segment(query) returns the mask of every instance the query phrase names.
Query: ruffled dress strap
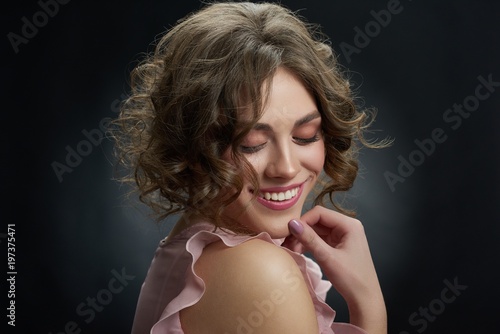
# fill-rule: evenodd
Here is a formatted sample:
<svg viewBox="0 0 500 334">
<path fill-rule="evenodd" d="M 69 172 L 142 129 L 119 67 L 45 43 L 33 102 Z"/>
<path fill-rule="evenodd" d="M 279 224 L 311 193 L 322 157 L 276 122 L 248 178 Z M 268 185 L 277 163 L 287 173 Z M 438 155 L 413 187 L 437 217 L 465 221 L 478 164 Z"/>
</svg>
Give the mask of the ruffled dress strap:
<svg viewBox="0 0 500 334">
<path fill-rule="evenodd" d="M 275 244 L 280 247 L 284 239 L 272 239 L 267 233 L 263 232 L 255 236 L 235 235 L 219 229 L 215 230 L 213 225 L 203 223 L 191 229 L 192 236 L 186 241 L 186 251 L 192 255 L 192 262 L 187 268 L 184 288 L 165 308 L 160 318 L 151 330 L 151 334 L 183 333 L 179 315 L 181 310 L 197 303 L 203 296 L 205 289 L 204 281 L 193 270 L 205 247 L 214 242 L 221 241 L 228 247 L 234 247 L 248 240 L 259 239 Z M 316 312 L 320 333 L 351 334 L 367 334 L 363 330 L 349 324 L 334 324 L 335 311 L 325 302 L 326 295 L 331 286 L 330 282 L 322 279 L 322 274 L 319 266 L 309 258 L 283 247 L 291 255 L 299 267 L 309 290 Z"/>
</svg>

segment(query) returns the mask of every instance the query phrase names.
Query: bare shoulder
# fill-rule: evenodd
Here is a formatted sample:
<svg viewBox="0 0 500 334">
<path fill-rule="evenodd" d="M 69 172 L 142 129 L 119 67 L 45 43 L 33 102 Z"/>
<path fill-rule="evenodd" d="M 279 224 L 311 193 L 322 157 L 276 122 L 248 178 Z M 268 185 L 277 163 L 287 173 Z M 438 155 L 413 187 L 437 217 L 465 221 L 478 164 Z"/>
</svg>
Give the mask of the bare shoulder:
<svg viewBox="0 0 500 334">
<path fill-rule="evenodd" d="M 295 261 L 285 250 L 271 243 L 258 239 L 252 239 L 234 247 L 227 247 L 220 241 L 207 247 L 196 264 L 195 271 L 204 281 L 206 286 L 205 293 L 199 302 L 181 312 L 181 321 L 184 331 L 189 334 L 198 333 L 248 333 L 253 331 L 261 333 L 275 333 L 279 332 L 294 333 L 317 332 L 317 322 L 313 304 L 307 286 Z"/>
</svg>

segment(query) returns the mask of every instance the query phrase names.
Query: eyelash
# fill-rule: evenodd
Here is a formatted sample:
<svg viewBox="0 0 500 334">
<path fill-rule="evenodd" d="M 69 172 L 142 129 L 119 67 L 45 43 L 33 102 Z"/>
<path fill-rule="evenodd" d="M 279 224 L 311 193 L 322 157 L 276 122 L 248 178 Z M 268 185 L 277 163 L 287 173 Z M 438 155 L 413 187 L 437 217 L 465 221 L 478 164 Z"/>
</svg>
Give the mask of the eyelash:
<svg viewBox="0 0 500 334">
<path fill-rule="evenodd" d="M 305 145 L 316 142 L 319 140 L 319 136 L 320 135 L 316 134 L 312 137 L 308 138 L 301 138 L 293 137 L 293 138 L 298 144 Z"/>
<path fill-rule="evenodd" d="M 241 152 L 246 154 L 250 154 L 255 153 L 262 149 L 266 144 L 267 143 L 265 143 L 255 146 L 245 146 L 241 145 L 240 148 Z"/>
<path fill-rule="evenodd" d="M 255 153 L 262 149 L 267 143 L 267 142 L 256 146 L 240 146 L 240 149 L 242 153 L 250 154 Z M 300 145 L 304 145 L 302 146 L 316 142 L 319 140 L 319 136 L 320 135 L 316 134 L 312 137 L 308 138 L 303 138 L 293 137 L 293 139 Z"/>
</svg>

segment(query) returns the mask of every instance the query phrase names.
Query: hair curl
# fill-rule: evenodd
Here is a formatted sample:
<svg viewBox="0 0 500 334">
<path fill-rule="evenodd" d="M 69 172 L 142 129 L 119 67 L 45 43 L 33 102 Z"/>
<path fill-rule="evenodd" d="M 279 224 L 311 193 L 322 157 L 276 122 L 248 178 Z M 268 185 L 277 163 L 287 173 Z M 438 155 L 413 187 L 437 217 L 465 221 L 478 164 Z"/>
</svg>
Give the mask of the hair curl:
<svg viewBox="0 0 500 334">
<path fill-rule="evenodd" d="M 358 171 L 356 141 L 373 148 L 378 145 L 366 141 L 362 135 L 373 119 L 366 110 L 358 111 L 348 80 L 342 72 L 326 36 L 322 34 L 317 26 L 311 25 L 294 13 L 280 5 L 268 3 L 211 3 L 181 20 L 164 34 L 156 44 L 154 52 L 146 56 L 131 72 L 131 94 L 123 103 L 119 117 L 115 121 L 113 134 L 118 159 L 130 172 L 120 180 L 136 185 L 140 200 L 151 207 L 159 220 L 178 212 L 190 210 L 203 215 L 220 226 L 222 209 L 240 194 L 245 176 L 258 189 L 257 179 L 254 170 L 237 148 L 252 126 L 260 117 L 268 92 L 262 90 L 273 76 L 278 67 L 284 67 L 296 74 L 315 97 L 322 117 L 322 128 L 326 150 L 324 172 L 330 179 L 316 197 L 315 204 L 321 204 L 326 196 L 339 211 L 352 215 L 334 202 L 333 193 L 351 189 Z M 244 125 L 237 115 L 242 107 L 253 110 L 253 119 Z M 235 163 L 231 164 L 220 158 L 229 148 Z M 242 95 L 249 104 L 242 106 Z"/>
</svg>

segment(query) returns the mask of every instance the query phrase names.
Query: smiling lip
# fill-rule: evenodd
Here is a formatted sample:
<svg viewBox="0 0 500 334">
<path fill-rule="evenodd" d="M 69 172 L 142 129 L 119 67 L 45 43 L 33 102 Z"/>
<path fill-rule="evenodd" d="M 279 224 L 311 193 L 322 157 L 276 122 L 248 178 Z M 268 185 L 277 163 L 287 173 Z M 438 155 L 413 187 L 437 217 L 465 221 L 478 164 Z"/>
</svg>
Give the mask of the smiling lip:
<svg viewBox="0 0 500 334">
<path fill-rule="evenodd" d="M 288 209 L 296 204 L 302 193 L 304 183 L 283 187 L 276 187 L 270 188 L 260 189 L 260 194 L 257 198 L 258 202 L 268 208 L 274 210 L 284 210 Z"/>
</svg>

